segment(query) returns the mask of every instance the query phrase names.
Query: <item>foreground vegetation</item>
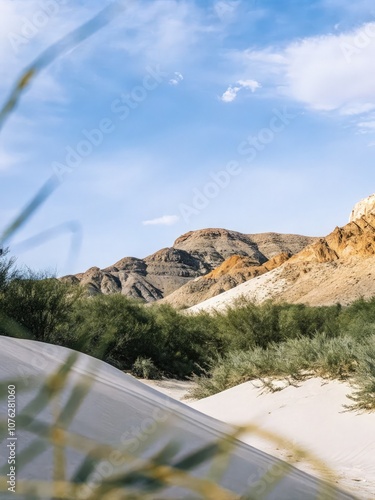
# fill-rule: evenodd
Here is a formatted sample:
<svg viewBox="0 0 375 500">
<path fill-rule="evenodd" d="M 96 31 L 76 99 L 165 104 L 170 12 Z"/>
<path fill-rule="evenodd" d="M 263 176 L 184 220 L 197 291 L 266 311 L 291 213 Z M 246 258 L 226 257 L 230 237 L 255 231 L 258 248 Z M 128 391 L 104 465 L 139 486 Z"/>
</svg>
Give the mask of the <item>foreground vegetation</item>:
<svg viewBox="0 0 375 500">
<path fill-rule="evenodd" d="M 291 377 L 295 379 L 315 375 L 349 380 L 354 383 L 353 409 L 375 409 L 375 300 L 358 300 L 350 306 L 310 307 L 299 305 L 265 303 L 259 306 L 242 301 L 224 313 L 191 315 L 179 312 L 166 305 L 149 307 L 121 295 L 87 297 L 80 287 L 69 285 L 53 278 L 15 270 L 12 262 L 4 256 L 0 260 L 0 334 L 27 338 L 65 346 L 98 357 L 122 370 L 130 371 L 137 376 L 148 378 L 170 377 L 183 378 L 193 377 L 198 385 L 194 397 L 205 397 L 252 379 L 265 379 L 270 386 L 274 377 Z"/>
</svg>

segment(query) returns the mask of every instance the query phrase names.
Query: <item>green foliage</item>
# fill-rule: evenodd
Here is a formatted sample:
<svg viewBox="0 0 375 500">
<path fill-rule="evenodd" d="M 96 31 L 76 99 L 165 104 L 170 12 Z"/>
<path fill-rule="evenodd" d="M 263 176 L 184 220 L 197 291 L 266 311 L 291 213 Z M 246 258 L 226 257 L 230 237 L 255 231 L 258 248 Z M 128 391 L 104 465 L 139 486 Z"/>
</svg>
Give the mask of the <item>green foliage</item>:
<svg viewBox="0 0 375 500">
<path fill-rule="evenodd" d="M 341 312 L 341 306 L 325 307 L 309 307 L 302 304 L 295 305 L 287 304 L 275 304 L 269 302 L 259 305 L 242 301 L 230 308 L 224 313 L 217 313 L 215 317 L 217 327 L 227 341 L 231 350 L 244 350 L 257 347 L 265 348 L 271 343 L 277 343 L 294 338 L 307 337 L 311 338 L 318 333 L 324 333 L 329 336 L 339 335 L 340 327 L 339 320 Z"/>
<path fill-rule="evenodd" d="M 346 378 L 355 373 L 360 351 L 358 344 L 349 336 L 330 338 L 323 334 L 318 334 L 313 338 L 290 339 L 284 342 L 271 344 L 265 349 L 258 347 L 245 351 L 231 351 L 212 366 L 208 375 L 199 378 L 195 377 L 198 387 L 192 391 L 192 396 L 199 398 L 206 397 L 251 380 L 268 377 L 269 379 L 291 377 L 295 379 L 299 379 L 313 374 L 325 377 L 338 378 Z"/>
<path fill-rule="evenodd" d="M 83 351 L 94 356 L 98 357 L 122 370 L 130 370 L 139 356 L 152 359 L 155 352 L 155 347 L 160 343 L 161 337 L 155 326 L 155 322 L 148 310 L 139 303 L 116 293 L 115 295 L 97 295 L 93 297 L 81 299 L 72 310 L 70 330 L 75 333 L 69 347 L 75 348 L 79 347 L 84 339 L 85 343 Z"/>
<path fill-rule="evenodd" d="M 0 293 L 0 315 L 2 319 L 0 326 L 0 333 L 7 335 L 12 334 L 4 327 L 9 323 L 9 319 L 29 332 L 30 336 L 36 340 L 54 343 L 61 343 L 64 328 L 70 316 L 72 307 L 81 292 L 80 288 L 65 284 L 54 278 L 48 278 L 42 275 L 37 275 L 27 272 L 18 275 L 7 282 Z"/>
<path fill-rule="evenodd" d="M 3 292 L 10 281 L 16 278 L 17 272 L 14 266 L 15 262 L 15 258 L 7 258 L 8 250 L 2 250 L 0 246 L 0 293 Z"/>
<path fill-rule="evenodd" d="M 349 396 L 355 402 L 350 408 L 358 410 L 375 410 L 375 334 L 362 345 L 360 347 L 358 358 L 358 367 L 355 374 L 355 378 L 356 390 L 353 396 Z"/>
<path fill-rule="evenodd" d="M 22 337 L 28 336 L 37 340 L 64 345 L 102 359 L 122 370 L 131 371 L 138 376 L 146 378 L 165 376 L 180 378 L 195 377 L 199 385 L 193 396 L 205 397 L 249 380 L 282 377 L 299 378 L 314 375 L 343 379 L 355 378 L 357 390 L 353 407 L 365 409 L 375 408 L 374 340 L 375 336 L 375 300 L 359 300 L 347 307 L 309 307 L 304 305 L 274 304 L 270 302 L 260 305 L 242 302 L 222 313 L 192 315 L 165 305 L 148 306 L 119 294 L 88 297 L 82 294 L 82 289 L 45 276 L 18 272 L 12 262 L 3 255 L 0 262 L 0 334 Z"/>
<path fill-rule="evenodd" d="M 161 378 L 160 371 L 156 367 L 151 359 L 149 358 L 138 357 L 134 363 L 132 368 L 132 372 L 134 376 L 146 379 L 151 379 L 156 380 Z"/>
<path fill-rule="evenodd" d="M 157 346 L 156 351 L 153 356 L 157 365 L 162 369 L 165 374 L 170 375 L 179 376 L 184 378 L 189 376 L 193 373 L 200 373 L 202 368 L 208 367 L 208 363 L 211 358 L 217 356 L 223 348 L 223 343 L 216 329 L 211 317 L 207 314 L 203 314 L 195 316 L 182 314 L 169 306 L 164 305 L 150 308 L 153 317 L 157 328 L 161 336 L 161 343 Z"/>
</svg>

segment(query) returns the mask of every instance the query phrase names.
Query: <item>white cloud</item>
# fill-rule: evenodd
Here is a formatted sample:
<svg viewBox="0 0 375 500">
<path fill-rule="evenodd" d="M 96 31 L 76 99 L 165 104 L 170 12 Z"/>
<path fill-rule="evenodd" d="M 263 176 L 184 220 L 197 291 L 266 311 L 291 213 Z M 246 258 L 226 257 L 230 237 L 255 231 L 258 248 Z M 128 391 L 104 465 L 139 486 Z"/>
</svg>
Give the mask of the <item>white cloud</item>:
<svg viewBox="0 0 375 500">
<path fill-rule="evenodd" d="M 179 72 L 175 72 L 174 75 L 174 77 L 169 80 L 169 84 L 174 86 L 179 85 L 184 78 L 182 74 Z"/>
<path fill-rule="evenodd" d="M 241 87 L 251 90 L 253 92 L 254 92 L 262 86 L 257 81 L 253 80 L 239 80 L 238 83 Z"/>
<path fill-rule="evenodd" d="M 164 216 L 157 218 L 149 220 L 143 221 L 142 224 L 145 225 L 163 225 L 168 226 L 176 224 L 179 220 L 179 216 L 175 215 L 164 215 Z"/>
<path fill-rule="evenodd" d="M 358 123 L 358 125 L 360 128 L 369 129 L 375 130 L 375 121 L 368 121 L 366 122 L 362 122 Z"/>
<path fill-rule="evenodd" d="M 18 164 L 23 160 L 25 160 L 25 156 L 23 155 L 10 153 L 2 148 L 0 150 L 0 172 L 9 170 L 14 166 Z"/>
<path fill-rule="evenodd" d="M 193 53 L 190 49 L 200 38 L 205 29 L 201 10 L 194 2 L 173 0 L 159 0 L 155 2 L 134 2 L 127 7 L 126 15 L 116 25 L 116 35 L 119 39 L 111 44 L 133 56 L 137 56 L 142 64 L 159 61 L 162 54 L 162 67 L 167 67 L 177 62 L 189 58 Z"/>
<path fill-rule="evenodd" d="M 236 99 L 237 95 L 241 90 L 241 89 L 245 89 L 249 90 L 254 93 L 257 89 L 261 88 L 260 83 L 254 80 L 239 80 L 236 84 L 236 86 L 229 86 L 227 90 L 222 94 L 221 99 L 222 101 L 227 103 L 232 102 Z"/>
<path fill-rule="evenodd" d="M 240 89 L 240 87 L 232 87 L 230 86 L 223 94 L 220 99 L 224 102 L 231 102 L 235 100 Z"/>
<path fill-rule="evenodd" d="M 363 104 L 359 104 L 351 106 L 350 105 L 341 109 L 341 114 L 343 115 L 352 116 L 366 113 L 371 111 L 375 109 L 375 103 L 361 103 Z"/>
<path fill-rule="evenodd" d="M 352 116 L 366 114 L 375 108 L 375 87 L 372 82 L 371 69 L 375 56 L 375 22 L 364 24 L 352 31 L 305 38 L 292 43 L 282 49 L 270 47 L 260 51 L 247 50 L 242 53 L 242 63 L 247 68 L 244 74 L 251 72 L 287 97 L 300 102 L 310 109 L 326 112 L 338 112 L 342 115 Z M 233 55 L 235 61 L 239 62 L 239 53 Z"/>
</svg>

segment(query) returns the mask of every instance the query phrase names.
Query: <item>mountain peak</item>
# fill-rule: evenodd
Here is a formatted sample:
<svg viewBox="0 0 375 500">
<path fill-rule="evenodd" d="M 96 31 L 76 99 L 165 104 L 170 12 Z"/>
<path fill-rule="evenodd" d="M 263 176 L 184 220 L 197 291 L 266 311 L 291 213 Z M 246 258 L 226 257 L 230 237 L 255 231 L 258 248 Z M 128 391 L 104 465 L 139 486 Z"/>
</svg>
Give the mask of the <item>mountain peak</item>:
<svg viewBox="0 0 375 500">
<path fill-rule="evenodd" d="M 375 214 L 375 194 L 373 194 L 368 197 L 358 202 L 354 207 L 351 213 L 349 220 L 349 222 L 352 222 L 364 216 L 367 216 L 371 214 Z"/>
</svg>

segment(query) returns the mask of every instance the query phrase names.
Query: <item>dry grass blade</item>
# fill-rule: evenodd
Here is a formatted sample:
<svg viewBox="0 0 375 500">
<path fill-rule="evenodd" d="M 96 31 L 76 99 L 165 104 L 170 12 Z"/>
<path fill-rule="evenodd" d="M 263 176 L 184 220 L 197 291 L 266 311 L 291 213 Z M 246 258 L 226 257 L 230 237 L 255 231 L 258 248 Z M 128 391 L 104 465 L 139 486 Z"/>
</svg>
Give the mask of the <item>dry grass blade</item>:
<svg viewBox="0 0 375 500">
<path fill-rule="evenodd" d="M 39 56 L 34 61 L 21 75 L 16 83 L 7 100 L 0 112 L 0 131 L 6 120 L 17 104 L 21 96 L 34 78 L 46 67 L 51 64 L 54 60 L 91 36 L 112 21 L 125 7 L 123 2 L 115 2 L 102 10 L 90 20 L 70 33 L 48 48 Z"/>
<path fill-rule="evenodd" d="M 41 245 L 62 234 L 67 233 L 71 235 L 71 238 L 69 252 L 65 265 L 68 269 L 73 257 L 79 253 L 82 237 L 82 229 L 80 224 L 76 221 L 70 221 L 55 226 L 16 244 L 12 246 L 12 251 L 16 254 L 34 247 Z"/>
<path fill-rule="evenodd" d="M 64 37 L 56 43 L 45 50 L 22 74 L 16 83 L 7 100 L 0 112 L 0 131 L 9 116 L 16 106 L 21 96 L 34 78 L 45 68 L 60 56 L 70 50 L 108 24 L 119 14 L 125 9 L 123 2 L 115 2 L 102 10 L 94 17 L 86 23 Z M 0 238 L 0 248 L 2 248 L 10 238 L 30 217 L 35 211 L 55 190 L 59 186 L 60 182 L 57 176 L 51 176 L 44 184 L 20 214 L 4 231 Z"/>
<path fill-rule="evenodd" d="M 23 415 L 35 418 L 40 412 L 64 387 L 71 370 L 71 369 L 77 360 L 79 355 L 78 353 L 71 353 L 68 357 L 63 365 L 61 365 L 55 373 L 49 377 L 36 396 L 23 410 Z"/>
<path fill-rule="evenodd" d="M 51 194 L 57 188 L 59 184 L 57 177 L 51 176 L 43 185 L 38 191 L 32 199 L 21 212 L 11 224 L 6 228 L 0 238 L 0 248 L 6 244 L 10 238 L 17 230 L 21 228 L 24 224 L 36 210 Z"/>
</svg>

